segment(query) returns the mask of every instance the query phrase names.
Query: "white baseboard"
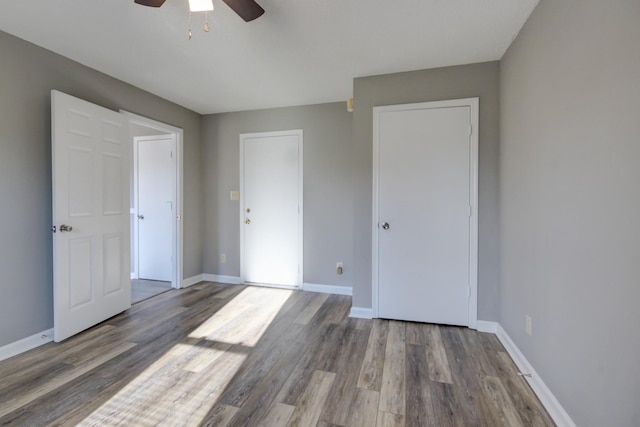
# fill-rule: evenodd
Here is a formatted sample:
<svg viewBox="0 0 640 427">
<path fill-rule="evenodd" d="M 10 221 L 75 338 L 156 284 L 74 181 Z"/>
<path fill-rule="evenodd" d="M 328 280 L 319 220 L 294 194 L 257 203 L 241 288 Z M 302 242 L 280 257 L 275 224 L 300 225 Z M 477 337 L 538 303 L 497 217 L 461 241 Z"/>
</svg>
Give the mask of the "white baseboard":
<svg viewBox="0 0 640 427">
<path fill-rule="evenodd" d="M 203 281 L 203 274 L 199 274 L 182 280 L 181 284 L 181 288 L 186 288 L 194 285 Z"/>
<path fill-rule="evenodd" d="M 311 292 L 326 293 L 330 294 L 345 295 L 352 296 L 352 288 L 350 287 L 342 286 L 328 285 L 308 283 L 303 283 L 301 290 Z"/>
<path fill-rule="evenodd" d="M 0 347 L 0 361 L 4 360 L 19 354 L 35 348 L 47 343 L 53 341 L 53 329 L 49 329 L 6 345 Z"/>
<path fill-rule="evenodd" d="M 202 275 L 202 280 L 207 281 L 220 283 L 231 284 L 240 284 L 240 277 L 234 276 L 228 276 L 213 274 L 206 274 L 206 273 Z"/>
<path fill-rule="evenodd" d="M 489 321 L 477 320 L 476 325 L 476 330 L 480 332 L 490 333 L 497 334 L 498 326 L 499 326 L 497 322 Z"/>
<path fill-rule="evenodd" d="M 494 323 L 496 331 L 495 333 L 515 363 L 522 374 L 528 374 L 523 377 L 529 384 L 539 399 L 558 427 L 575 427 L 576 425 L 550 390 L 546 385 L 526 358 L 521 352 L 499 323 L 491 322 L 484 322 L 487 323 Z"/>
<path fill-rule="evenodd" d="M 373 319 L 373 309 L 371 308 L 352 307 L 349 316 L 353 318 Z"/>
</svg>

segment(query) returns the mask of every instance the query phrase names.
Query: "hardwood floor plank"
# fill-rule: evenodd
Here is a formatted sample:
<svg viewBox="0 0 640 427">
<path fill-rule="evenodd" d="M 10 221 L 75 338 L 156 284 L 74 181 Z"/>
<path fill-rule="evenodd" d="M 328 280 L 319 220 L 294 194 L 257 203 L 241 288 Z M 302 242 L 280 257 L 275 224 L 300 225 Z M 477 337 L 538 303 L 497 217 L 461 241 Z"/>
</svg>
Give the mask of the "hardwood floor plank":
<svg viewBox="0 0 640 427">
<path fill-rule="evenodd" d="M 264 418 L 260 421 L 260 425 L 266 427 L 285 427 L 288 423 L 296 407 L 280 403 L 276 403 L 271 406 Z"/>
<path fill-rule="evenodd" d="M 239 409 L 235 407 L 223 404 L 219 404 L 214 406 L 214 407 L 209 413 L 206 421 L 200 424 L 201 425 L 220 427 L 226 427 L 230 421 L 235 415 Z"/>
<path fill-rule="evenodd" d="M 127 351 L 137 344 L 132 343 L 125 343 L 109 351 L 104 353 L 79 367 L 70 368 L 57 373 L 53 379 L 46 381 L 31 382 L 27 390 L 12 396 L 5 400 L 0 408 L 0 418 L 28 403 L 56 389 L 61 387 L 84 374 L 99 366 L 117 355 Z"/>
<path fill-rule="evenodd" d="M 523 377 L 518 375 L 518 370 L 514 363 L 506 352 L 498 352 L 498 362 L 502 368 L 499 372 L 503 373 L 500 378 L 518 413 L 526 426 L 540 427 L 543 426 L 554 425 L 552 420 Z"/>
<path fill-rule="evenodd" d="M 165 361 L 161 359 L 138 376 L 87 418 L 85 422 L 101 425 L 113 423 L 122 425 L 161 424 L 173 424 L 182 422 L 185 426 L 199 423 L 231 380 L 235 372 L 245 359 L 242 354 L 226 353 L 216 360 L 209 371 L 199 374 L 183 370 L 183 364 L 190 359 L 190 345 L 176 346 L 176 350 L 165 354 Z"/>
<path fill-rule="evenodd" d="M 355 398 L 353 399 L 352 408 L 346 421 L 345 426 L 350 427 L 375 426 L 377 421 L 379 400 L 379 392 L 372 390 L 358 389 L 355 393 Z"/>
<path fill-rule="evenodd" d="M 89 346 L 93 346 L 103 335 L 116 328 L 106 324 L 101 324 L 59 343 L 51 342 L 28 352 L 15 356 L 0 363 L 0 377 L 2 380 L 0 383 L 0 391 L 13 386 L 13 383 L 17 383 L 28 382 L 30 376 L 41 376 L 48 369 L 50 364 L 55 361 L 59 361 L 68 356 L 82 351 Z"/>
<path fill-rule="evenodd" d="M 495 363 L 491 359 L 485 348 L 479 339 L 479 334 L 475 331 L 468 329 L 460 329 L 459 334 L 463 345 L 467 354 L 472 354 L 470 361 L 474 363 L 474 369 L 485 375 L 497 376 Z M 491 352 L 495 355 L 495 350 Z"/>
<path fill-rule="evenodd" d="M 406 345 L 424 345 L 424 333 L 423 328 L 427 325 L 423 324 L 414 322 L 406 322 Z"/>
<path fill-rule="evenodd" d="M 424 344 L 426 349 L 428 365 L 429 379 L 433 381 L 452 384 L 452 379 L 449 364 L 440 333 L 440 327 L 436 325 L 425 325 L 424 332 Z"/>
<path fill-rule="evenodd" d="M 377 418 L 376 427 L 405 427 L 405 420 L 403 415 L 398 414 L 394 414 L 382 411 L 379 410 Z"/>
<path fill-rule="evenodd" d="M 262 425 L 260 421 L 264 416 L 266 412 L 274 401 L 279 390 L 280 390 L 294 368 L 296 362 L 304 352 L 308 344 L 301 342 L 291 342 L 285 353 L 267 374 L 256 383 L 243 403 L 241 409 L 230 423 L 230 426 L 243 426 Z"/>
<path fill-rule="evenodd" d="M 205 370 L 210 369 L 211 365 L 220 357 L 230 350 L 233 344 L 216 342 L 209 341 L 204 339 L 197 342 L 198 343 L 192 351 L 193 355 L 190 359 L 182 368 L 183 370 L 198 373 L 202 372 Z"/>
<path fill-rule="evenodd" d="M 321 327 L 324 333 L 318 335 L 323 339 L 313 341 L 309 343 L 305 351 L 297 363 L 276 397 L 276 401 L 294 406 L 296 406 L 300 397 L 314 372 L 314 365 L 319 353 L 321 353 L 323 346 L 329 345 L 327 338 L 332 330 L 334 330 L 335 325 Z"/>
<path fill-rule="evenodd" d="M 399 321 L 390 321 L 388 337 L 384 360 L 384 364 L 382 378 L 382 383 L 380 393 L 380 403 L 379 408 L 381 411 L 404 415 L 405 410 L 405 327 L 403 323 Z"/>
<path fill-rule="evenodd" d="M 460 328 L 440 326 L 440 330 L 452 374 L 455 391 L 459 404 L 466 417 L 467 423 L 471 425 L 484 425 L 491 426 L 498 422 L 494 417 L 493 413 L 490 409 L 490 403 L 486 400 L 482 391 L 481 381 L 484 376 L 483 372 L 478 372 L 477 365 L 473 359 L 473 354 L 469 354 L 462 341 L 460 334 Z"/>
<path fill-rule="evenodd" d="M 420 345 L 407 344 L 406 363 L 406 415 L 405 420 L 407 426 L 436 426 L 433 411 L 440 408 L 433 408 L 428 375 L 424 375 L 428 370 L 427 356 L 424 347 Z"/>
<path fill-rule="evenodd" d="M 328 365 L 328 371 L 336 373 L 336 378 L 333 385 L 332 390 L 322 411 L 320 419 L 337 425 L 345 425 L 350 414 L 356 407 L 353 402 L 356 396 L 357 390 L 356 386 L 362 359 L 366 350 L 368 338 L 368 334 L 364 331 L 359 330 L 347 327 L 347 339 L 343 342 L 339 344 L 338 355 L 334 358 L 333 363 Z"/>
<path fill-rule="evenodd" d="M 342 295 L 332 295 L 336 298 L 335 304 L 332 304 L 334 308 L 331 313 L 326 319 L 326 322 L 329 323 L 341 324 L 348 319 L 348 315 L 351 307 L 351 297 Z"/>
<path fill-rule="evenodd" d="M 512 427 L 525 426 L 521 418 L 517 412 L 509 396 L 500 379 L 497 377 L 486 376 L 483 382 L 483 389 L 487 397 L 493 404 L 493 409 L 501 421 L 500 425 Z"/>
<path fill-rule="evenodd" d="M 318 293 L 312 301 L 296 319 L 295 322 L 296 323 L 304 325 L 307 325 L 310 321 L 317 313 L 321 307 L 328 298 L 329 294 Z"/>
<path fill-rule="evenodd" d="M 298 403 L 291 417 L 287 426 L 295 427 L 316 426 L 321 412 L 329 393 L 336 374 L 322 371 L 315 371 L 307 387 L 300 398 Z"/>
<path fill-rule="evenodd" d="M 357 386 L 360 388 L 380 391 L 382 383 L 382 376 L 388 335 L 389 327 L 389 322 L 385 320 L 373 319 L 369 338 L 368 345 L 359 375 Z"/>
<path fill-rule="evenodd" d="M 288 351 L 291 345 L 291 341 L 285 341 L 281 342 L 276 342 L 264 352 L 250 352 L 247 358 L 234 377 L 234 382 L 226 389 L 224 394 L 221 398 L 220 402 L 233 406 L 242 407 L 250 394 L 263 377 L 267 376 L 268 372 L 274 367 L 282 355 Z M 229 350 L 234 351 L 235 346 Z"/>
</svg>

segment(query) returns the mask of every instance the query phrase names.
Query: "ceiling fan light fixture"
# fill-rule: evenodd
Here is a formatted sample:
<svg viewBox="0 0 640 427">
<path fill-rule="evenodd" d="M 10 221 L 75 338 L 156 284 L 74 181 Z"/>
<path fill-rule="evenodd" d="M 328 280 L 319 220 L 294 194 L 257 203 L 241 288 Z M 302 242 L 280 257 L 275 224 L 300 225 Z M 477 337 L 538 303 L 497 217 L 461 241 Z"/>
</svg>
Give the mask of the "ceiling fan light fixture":
<svg viewBox="0 0 640 427">
<path fill-rule="evenodd" d="M 201 12 L 212 11 L 215 9 L 214 8 L 212 0 L 189 0 L 189 8 L 190 12 Z"/>
</svg>

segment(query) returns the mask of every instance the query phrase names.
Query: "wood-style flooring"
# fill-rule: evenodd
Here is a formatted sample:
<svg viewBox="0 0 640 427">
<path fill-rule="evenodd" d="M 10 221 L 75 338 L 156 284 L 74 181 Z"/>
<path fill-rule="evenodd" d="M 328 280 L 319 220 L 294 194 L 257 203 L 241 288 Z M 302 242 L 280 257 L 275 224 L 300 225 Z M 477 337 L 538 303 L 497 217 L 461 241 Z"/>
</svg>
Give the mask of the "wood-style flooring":
<svg viewBox="0 0 640 427">
<path fill-rule="evenodd" d="M 61 343 L 51 343 L 0 363 L 0 425 L 104 426 L 109 425 L 148 426 L 380 426 L 549 426 L 553 423 L 495 336 L 463 328 L 392 321 L 348 318 L 351 297 L 287 290 L 206 283 L 183 290 L 172 290 L 135 305 L 130 310 Z"/>
<path fill-rule="evenodd" d="M 134 304 L 172 289 L 171 282 L 142 279 L 131 279 L 131 303 Z"/>
</svg>

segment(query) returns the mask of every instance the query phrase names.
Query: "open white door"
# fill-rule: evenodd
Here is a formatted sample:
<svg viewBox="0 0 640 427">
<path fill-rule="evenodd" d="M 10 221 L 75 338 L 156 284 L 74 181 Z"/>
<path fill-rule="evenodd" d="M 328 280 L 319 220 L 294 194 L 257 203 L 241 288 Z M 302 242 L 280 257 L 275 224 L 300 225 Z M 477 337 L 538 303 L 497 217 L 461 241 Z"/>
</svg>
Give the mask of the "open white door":
<svg viewBox="0 0 640 427">
<path fill-rule="evenodd" d="M 52 91 L 52 181 L 53 215 L 54 317 L 54 340 L 58 342 L 130 308 L 129 175 L 128 119 L 118 113 L 56 91 Z"/>
</svg>

